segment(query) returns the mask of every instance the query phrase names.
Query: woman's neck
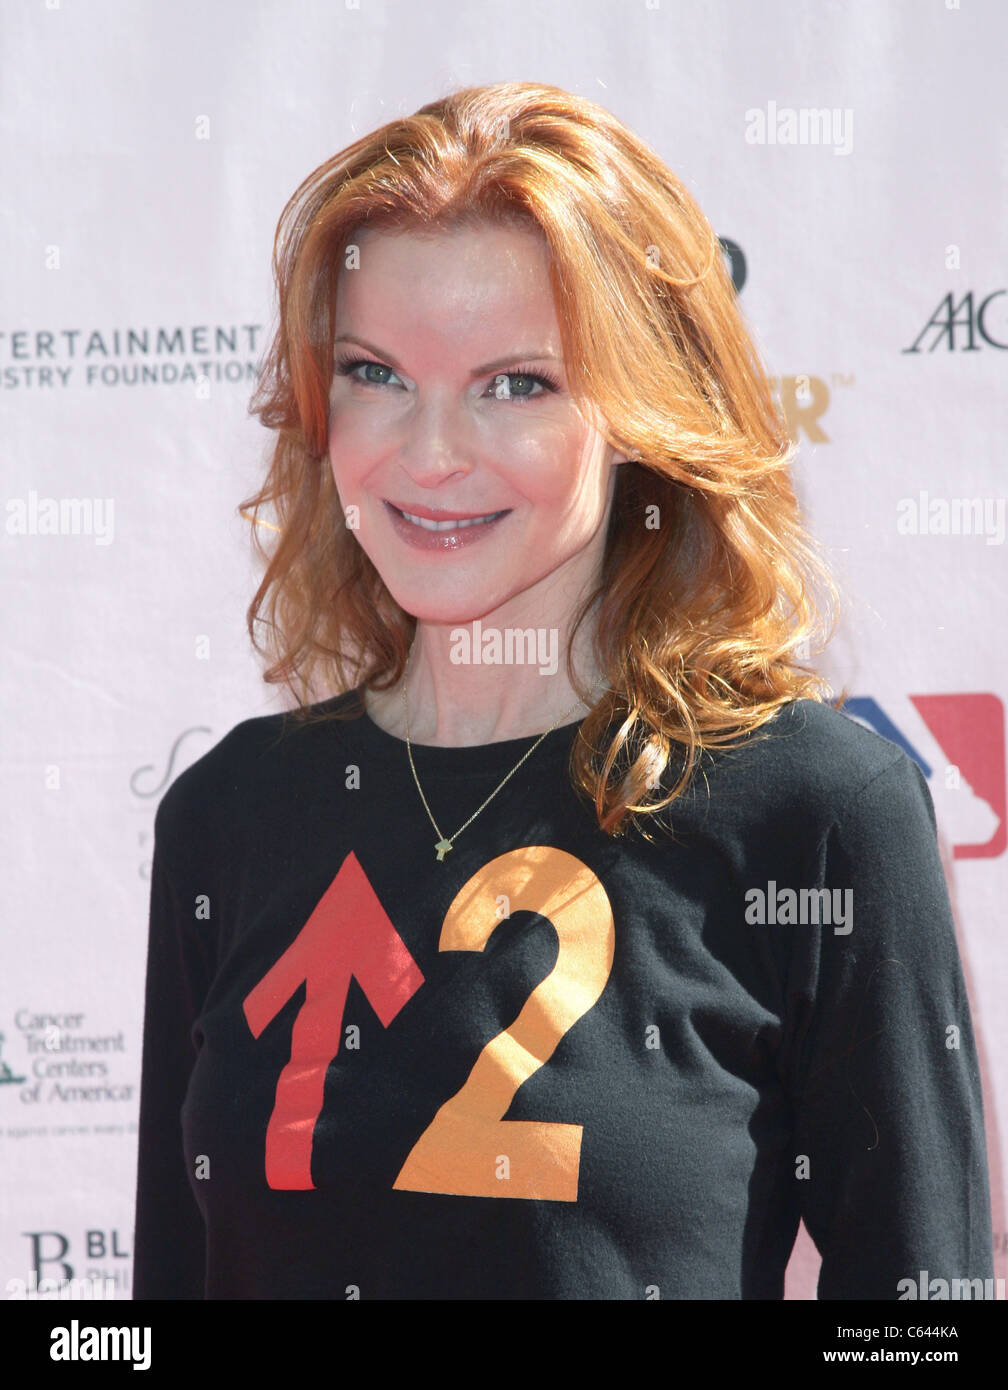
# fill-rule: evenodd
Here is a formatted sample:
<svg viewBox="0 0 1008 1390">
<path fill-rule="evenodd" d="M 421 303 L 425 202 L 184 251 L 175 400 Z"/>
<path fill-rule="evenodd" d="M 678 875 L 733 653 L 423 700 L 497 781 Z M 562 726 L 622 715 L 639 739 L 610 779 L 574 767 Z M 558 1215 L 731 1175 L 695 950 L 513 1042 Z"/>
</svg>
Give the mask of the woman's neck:
<svg viewBox="0 0 1008 1390">
<path fill-rule="evenodd" d="M 590 709 L 567 678 L 566 645 L 568 634 L 552 629 L 532 630 L 551 633 L 554 639 L 530 652 L 519 635 L 475 622 L 465 625 L 418 624 L 405 675 L 409 739 L 414 743 L 436 746 L 474 746 L 538 735 L 555 724 L 571 723 L 586 716 Z M 384 731 L 405 740 L 407 731 L 402 679 L 387 691 L 364 693 L 368 716 Z M 574 646 L 574 671 L 591 686 L 600 681 L 595 700 L 604 687 L 593 651 L 594 626 L 586 617 Z M 465 642 L 458 641 L 459 632 L 468 634 Z"/>
</svg>

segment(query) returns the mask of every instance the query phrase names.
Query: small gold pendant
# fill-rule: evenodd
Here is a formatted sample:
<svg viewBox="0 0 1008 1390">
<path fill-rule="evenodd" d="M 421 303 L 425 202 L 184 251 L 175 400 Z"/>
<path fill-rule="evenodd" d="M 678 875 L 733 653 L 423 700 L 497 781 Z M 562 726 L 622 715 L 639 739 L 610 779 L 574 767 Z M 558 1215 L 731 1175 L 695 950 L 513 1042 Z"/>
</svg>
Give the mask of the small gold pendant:
<svg viewBox="0 0 1008 1390">
<path fill-rule="evenodd" d="M 435 846 L 439 863 L 444 860 L 445 854 L 451 850 L 452 846 L 449 840 L 442 838 Z"/>
</svg>

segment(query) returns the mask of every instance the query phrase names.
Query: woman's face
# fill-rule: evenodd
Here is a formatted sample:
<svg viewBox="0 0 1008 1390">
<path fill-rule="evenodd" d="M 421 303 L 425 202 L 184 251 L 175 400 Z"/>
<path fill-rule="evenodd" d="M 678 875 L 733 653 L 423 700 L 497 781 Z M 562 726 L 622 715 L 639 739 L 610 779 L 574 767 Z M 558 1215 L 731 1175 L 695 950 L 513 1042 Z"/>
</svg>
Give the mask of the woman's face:
<svg viewBox="0 0 1008 1390">
<path fill-rule="evenodd" d="M 538 228 L 486 226 L 436 234 L 358 229 L 359 269 L 340 269 L 336 310 L 335 372 L 330 395 L 329 454 L 340 503 L 365 551 L 401 608 L 426 622 L 470 622 L 505 607 L 525 625 L 557 624 L 600 572 L 618 457 L 569 396 L 548 270 L 548 244 Z M 424 528 L 416 518 L 436 518 L 440 529 Z M 498 515 L 466 526 L 440 524 Z M 556 389 L 535 379 L 542 373 L 554 380 Z"/>
</svg>

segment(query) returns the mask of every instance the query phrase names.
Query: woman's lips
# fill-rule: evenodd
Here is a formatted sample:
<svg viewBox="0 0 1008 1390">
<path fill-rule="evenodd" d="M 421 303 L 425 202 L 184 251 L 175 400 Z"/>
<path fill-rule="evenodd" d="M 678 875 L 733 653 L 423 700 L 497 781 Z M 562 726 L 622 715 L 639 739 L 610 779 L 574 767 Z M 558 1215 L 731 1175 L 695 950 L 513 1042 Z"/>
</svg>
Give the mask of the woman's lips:
<svg viewBox="0 0 1008 1390">
<path fill-rule="evenodd" d="M 510 513 L 510 508 L 492 515 L 492 520 L 482 520 L 469 517 L 446 517 L 443 512 L 423 519 L 438 522 L 438 529 L 432 529 L 412 520 L 393 504 L 385 501 L 384 505 L 391 520 L 393 528 L 399 537 L 416 549 L 441 551 L 461 549 L 485 539 L 491 532 L 495 532 Z M 463 523 L 441 529 L 441 524 L 445 521 Z M 420 515 L 420 508 L 413 515 Z"/>
</svg>

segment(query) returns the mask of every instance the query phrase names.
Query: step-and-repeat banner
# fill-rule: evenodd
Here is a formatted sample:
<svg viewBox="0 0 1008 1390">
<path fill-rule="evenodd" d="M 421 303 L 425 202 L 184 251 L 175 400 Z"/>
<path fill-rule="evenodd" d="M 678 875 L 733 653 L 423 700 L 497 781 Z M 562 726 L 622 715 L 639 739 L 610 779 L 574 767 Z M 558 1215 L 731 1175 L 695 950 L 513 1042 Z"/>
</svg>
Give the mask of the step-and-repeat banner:
<svg viewBox="0 0 1008 1390">
<path fill-rule="evenodd" d="M 838 636 L 820 664 L 857 718 L 905 748 L 929 778 L 983 1067 L 999 1277 L 1007 1274 L 1003 1151 L 1008 1132 L 1006 761 L 1005 411 L 1008 346 L 1003 55 L 1008 48 L 1008 11 L 995 0 L 746 4 L 741 0 L 514 0 L 506 6 L 451 0 L 179 0 L 26 0 L 0 7 L 3 214 L 0 218 L 0 400 L 3 472 L 2 853 L 5 904 L 0 972 L 0 1297 L 17 1297 L 47 1280 L 92 1280 L 129 1299 L 144 971 L 154 809 L 172 779 L 242 719 L 281 708 L 282 696 L 262 683 L 243 620 L 257 576 L 238 503 L 258 486 L 271 439 L 247 409 L 273 317 L 270 247 L 280 209 L 302 177 L 358 136 L 461 85 L 539 79 L 601 102 L 651 145 L 692 190 L 722 239 L 743 308 L 801 448 L 795 480 L 813 528 L 826 545 L 848 603 Z M 788 1297 L 814 1298 L 817 1255 L 803 1231 L 789 1267 Z"/>
</svg>

